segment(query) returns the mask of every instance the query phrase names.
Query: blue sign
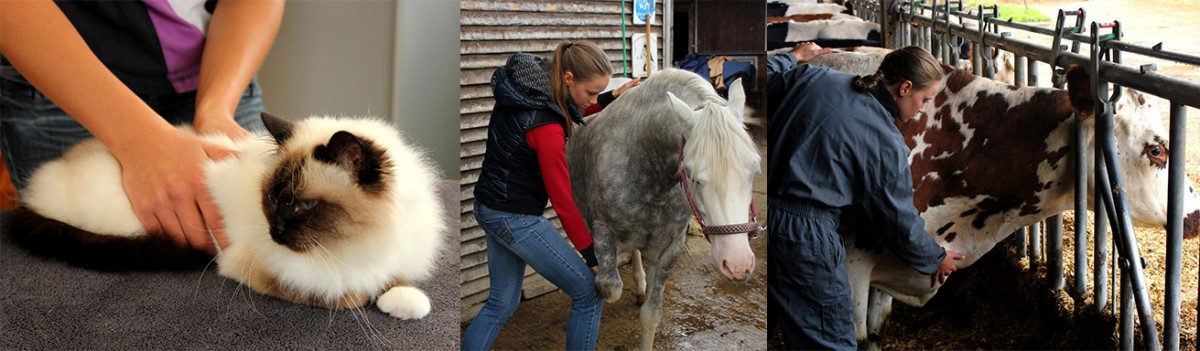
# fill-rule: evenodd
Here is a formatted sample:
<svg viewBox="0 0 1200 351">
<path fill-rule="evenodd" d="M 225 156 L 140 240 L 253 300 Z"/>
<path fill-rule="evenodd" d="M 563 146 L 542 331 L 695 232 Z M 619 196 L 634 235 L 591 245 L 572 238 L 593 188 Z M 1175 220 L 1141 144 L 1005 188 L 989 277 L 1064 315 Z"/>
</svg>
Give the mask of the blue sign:
<svg viewBox="0 0 1200 351">
<path fill-rule="evenodd" d="M 634 24 L 645 24 L 648 16 L 653 24 L 654 7 L 655 5 L 654 0 L 634 0 Z"/>
</svg>

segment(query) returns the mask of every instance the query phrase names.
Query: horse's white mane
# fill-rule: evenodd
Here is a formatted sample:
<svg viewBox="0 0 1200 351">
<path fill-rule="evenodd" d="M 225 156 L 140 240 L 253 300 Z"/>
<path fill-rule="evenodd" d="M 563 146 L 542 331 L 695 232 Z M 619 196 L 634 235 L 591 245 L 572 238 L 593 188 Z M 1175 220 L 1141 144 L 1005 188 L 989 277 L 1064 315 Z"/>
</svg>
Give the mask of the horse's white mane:
<svg viewBox="0 0 1200 351">
<path fill-rule="evenodd" d="M 743 173 L 746 169 L 740 162 L 757 157 L 757 148 L 746 130 L 741 118 L 736 113 L 746 113 L 743 111 L 733 111 L 733 109 L 744 109 L 744 106 L 730 106 L 728 101 L 720 97 L 710 83 L 691 72 L 668 69 L 655 75 L 657 81 L 666 79 L 672 82 L 678 81 L 684 90 L 680 92 L 671 91 L 681 99 L 700 110 L 685 128 L 686 142 L 682 151 L 685 162 L 690 162 L 694 170 L 713 172 L 734 171 Z M 728 186 L 728 182 L 718 181 L 710 183 L 718 187 Z M 742 174 L 730 179 L 741 179 Z M 725 177 L 715 173 L 712 177 Z M 686 95 L 692 95 L 690 100 Z M 724 188 L 717 191 L 724 192 Z M 699 100 L 698 106 L 695 100 Z"/>
<path fill-rule="evenodd" d="M 744 127 L 732 113 L 729 107 L 723 103 L 709 102 L 699 114 L 688 133 L 688 138 L 683 151 L 685 161 L 691 162 L 695 170 L 707 170 L 711 172 L 718 172 L 722 170 L 743 171 L 747 168 L 740 163 L 757 155 L 757 148 Z M 717 181 L 710 184 L 720 187 L 728 184 L 727 182 Z M 717 190 L 723 193 L 724 189 Z"/>
</svg>

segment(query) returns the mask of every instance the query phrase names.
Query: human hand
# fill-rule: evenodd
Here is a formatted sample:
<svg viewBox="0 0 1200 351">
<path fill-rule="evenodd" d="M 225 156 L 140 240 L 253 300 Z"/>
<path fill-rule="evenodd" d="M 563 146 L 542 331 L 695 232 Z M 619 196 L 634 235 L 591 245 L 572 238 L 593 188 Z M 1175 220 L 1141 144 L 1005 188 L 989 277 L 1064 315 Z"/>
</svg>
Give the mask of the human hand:
<svg viewBox="0 0 1200 351">
<path fill-rule="evenodd" d="M 817 56 L 831 52 L 831 48 L 823 48 L 816 44 L 811 42 L 805 42 L 796 45 L 790 53 L 796 58 L 797 62 L 805 62 Z"/>
<path fill-rule="evenodd" d="M 598 274 L 599 272 L 599 267 L 597 266 L 592 266 L 590 267 L 591 271 L 595 274 Z"/>
<path fill-rule="evenodd" d="M 931 288 L 946 281 L 951 274 L 957 270 L 957 267 L 954 261 L 965 259 L 965 254 L 947 250 L 946 252 L 946 256 L 938 267 L 932 277 Z"/>
<path fill-rule="evenodd" d="M 236 141 L 251 137 L 253 135 L 236 123 L 232 116 L 228 115 L 216 115 L 197 112 L 193 122 L 193 127 L 197 134 L 203 135 L 212 134 L 223 134 Z"/>
<path fill-rule="evenodd" d="M 221 247 L 226 247 L 228 243 L 221 222 L 221 215 L 205 184 L 203 165 L 208 160 L 219 160 L 233 155 L 233 151 L 206 142 L 195 136 L 172 129 L 162 135 L 153 136 L 156 145 L 124 148 L 113 152 L 122 166 L 122 181 L 135 213 L 148 232 L 167 236 L 177 245 L 215 254 L 216 250 L 208 233 L 209 229 Z"/>
<path fill-rule="evenodd" d="M 617 98 L 626 91 L 641 84 L 644 78 L 639 77 L 625 83 L 613 91 L 613 98 Z"/>
</svg>

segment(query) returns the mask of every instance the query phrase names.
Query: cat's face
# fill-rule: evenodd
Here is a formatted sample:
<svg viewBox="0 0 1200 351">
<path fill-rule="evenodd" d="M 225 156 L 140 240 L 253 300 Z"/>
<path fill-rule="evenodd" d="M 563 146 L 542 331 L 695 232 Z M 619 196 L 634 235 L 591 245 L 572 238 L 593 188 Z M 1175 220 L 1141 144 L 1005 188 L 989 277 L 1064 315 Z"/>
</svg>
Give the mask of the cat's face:
<svg viewBox="0 0 1200 351">
<path fill-rule="evenodd" d="M 391 173 L 391 162 L 380 147 L 369 140 L 344 131 L 337 131 L 327 138 L 295 138 L 293 134 L 313 132 L 296 130 L 296 124 L 264 114 L 264 124 L 279 144 L 280 162 L 264 182 L 262 198 L 262 210 L 268 221 L 271 238 L 275 243 L 301 253 L 317 250 L 330 250 L 346 240 L 350 240 L 362 233 L 371 231 L 362 229 L 372 226 L 373 207 L 384 195 Z"/>
</svg>

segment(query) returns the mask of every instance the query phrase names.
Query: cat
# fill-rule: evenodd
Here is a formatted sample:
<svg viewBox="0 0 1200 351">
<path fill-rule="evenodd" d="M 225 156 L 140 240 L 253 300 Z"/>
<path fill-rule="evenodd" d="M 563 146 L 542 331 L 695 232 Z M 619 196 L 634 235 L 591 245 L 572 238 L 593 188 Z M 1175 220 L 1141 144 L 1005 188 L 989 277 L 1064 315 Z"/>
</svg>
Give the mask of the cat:
<svg viewBox="0 0 1200 351">
<path fill-rule="evenodd" d="M 393 127 L 379 120 L 319 117 L 293 122 L 263 112 L 262 117 L 267 133 L 235 142 L 222 135 L 206 135 L 201 138 L 236 151 L 237 156 L 205 163 L 205 182 L 221 211 L 228 244 L 215 258 L 219 274 L 249 287 L 254 291 L 296 303 L 337 310 L 363 307 L 372 300 L 380 310 L 398 319 L 422 319 L 431 309 L 429 298 L 411 283 L 428 277 L 443 246 L 444 209 L 435 193 L 436 171 L 419 150 L 407 144 Z M 173 245 L 165 235 L 148 234 L 138 220 L 123 190 L 119 162 L 94 138 L 73 147 L 62 156 L 39 167 L 22 193 L 22 206 L 4 216 L 4 231 L 13 241 L 38 255 L 56 257 L 75 265 L 102 270 L 154 270 L 199 269 L 213 260 L 212 256 Z"/>
</svg>

